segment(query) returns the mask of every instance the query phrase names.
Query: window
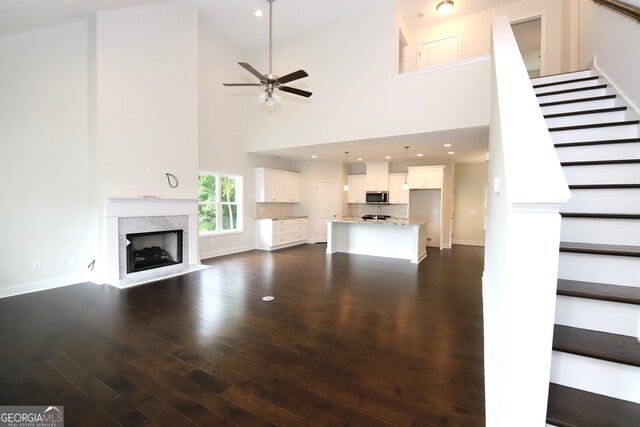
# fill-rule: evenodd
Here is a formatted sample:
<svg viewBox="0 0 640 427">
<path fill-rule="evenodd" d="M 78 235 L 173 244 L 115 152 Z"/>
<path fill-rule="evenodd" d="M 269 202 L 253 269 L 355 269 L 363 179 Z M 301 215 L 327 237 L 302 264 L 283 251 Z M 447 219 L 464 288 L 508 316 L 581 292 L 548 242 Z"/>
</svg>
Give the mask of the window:
<svg viewBox="0 0 640 427">
<path fill-rule="evenodd" d="M 199 212 L 200 234 L 212 234 L 229 232 L 242 230 L 242 217 L 237 214 L 241 211 L 242 189 L 242 178 L 237 176 L 231 176 L 216 174 L 203 173 L 199 175 Z"/>
</svg>

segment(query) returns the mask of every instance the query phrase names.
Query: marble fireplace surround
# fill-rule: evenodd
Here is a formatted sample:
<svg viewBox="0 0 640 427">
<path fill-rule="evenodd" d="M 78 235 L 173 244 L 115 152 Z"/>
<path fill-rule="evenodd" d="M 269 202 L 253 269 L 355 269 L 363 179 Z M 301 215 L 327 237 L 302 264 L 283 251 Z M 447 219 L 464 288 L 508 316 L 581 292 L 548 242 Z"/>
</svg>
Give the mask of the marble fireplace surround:
<svg viewBox="0 0 640 427">
<path fill-rule="evenodd" d="M 125 198 L 107 198 L 104 203 L 105 233 L 105 280 L 108 284 L 121 288 L 137 285 L 198 270 L 206 267 L 199 264 L 198 247 L 198 199 Z M 183 230 L 183 263 L 134 273 L 126 273 L 126 234 L 158 231 L 177 230 Z"/>
</svg>

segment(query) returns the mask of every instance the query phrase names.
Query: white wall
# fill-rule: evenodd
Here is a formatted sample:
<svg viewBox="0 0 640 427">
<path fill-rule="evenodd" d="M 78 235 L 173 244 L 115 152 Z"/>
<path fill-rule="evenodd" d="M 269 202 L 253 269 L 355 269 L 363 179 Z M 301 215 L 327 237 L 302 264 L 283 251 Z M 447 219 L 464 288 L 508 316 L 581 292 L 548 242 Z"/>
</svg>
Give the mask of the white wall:
<svg viewBox="0 0 640 427">
<path fill-rule="evenodd" d="M 511 21 L 521 19 L 536 14 L 544 13 L 544 24 L 546 28 L 545 38 L 546 36 L 545 74 L 551 74 L 560 72 L 562 54 L 561 49 L 562 31 L 563 1 L 553 0 L 523 0 L 454 19 L 436 25 L 432 25 L 412 31 L 410 35 L 411 43 L 409 47 L 409 70 L 416 70 L 417 45 L 423 43 L 440 39 L 457 34 L 462 34 L 461 60 L 489 54 L 490 42 L 491 20 L 495 16 L 507 15 Z"/>
<path fill-rule="evenodd" d="M 609 81 L 619 89 L 623 95 L 636 109 L 640 108 L 640 86 L 637 81 L 640 73 L 640 25 L 634 20 L 604 7 L 600 7 L 590 0 L 581 0 L 580 5 L 580 48 L 579 52 L 580 64 L 582 68 L 587 68 L 595 55 L 596 58 L 596 66 L 605 74 Z M 640 7 L 640 0 L 625 0 L 630 3 Z"/>
<path fill-rule="evenodd" d="M 484 245 L 485 235 L 485 216 L 487 163 L 474 163 L 472 164 L 456 164 L 454 178 L 455 187 L 454 196 L 454 210 L 455 214 L 453 230 L 453 244 Z"/>
<path fill-rule="evenodd" d="M 2 237 L 0 248 L 0 297 L 80 281 L 90 259 L 90 249 L 95 242 L 96 230 L 90 212 L 89 177 L 87 133 L 87 25 L 85 21 L 0 37 L 0 178 L 2 182 L 0 218 Z M 61 268 L 62 257 L 75 257 L 76 267 Z M 40 260 L 42 269 L 34 272 L 31 265 L 33 260 Z"/>
<path fill-rule="evenodd" d="M 488 125 L 489 79 L 490 70 L 488 61 L 466 65 L 455 69 L 421 75 L 397 77 L 395 1 L 385 0 L 381 6 L 372 7 L 358 15 L 275 44 L 274 49 L 274 73 L 282 75 L 301 68 L 311 75 L 290 85 L 312 91 L 313 95 L 309 100 L 286 94 L 282 103 L 271 109 L 257 103 L 249 103 L 247 121 L 252 124 L 247 133 L 247 149 L 252 151 L 426 132 Z M 249 62 L 259 69 L 266 69 L 266 52 L 262 49 L 255 52 Z M 236 78 L 244 77 L 247 73 L 238 67 Z"/>
<path fill-rule="evenodd" d="M 197 10 L 185 2 L 170 1 L 97 13 L 97 64 L 97 185 L 102 196 L 111 197 L 152 196 L 170 198 L 197 198 L 198 144 L 198 33 Z M 173 173 L 181 182 L 176 189 L 169 188 L 165 172 Z"/>
</svg>

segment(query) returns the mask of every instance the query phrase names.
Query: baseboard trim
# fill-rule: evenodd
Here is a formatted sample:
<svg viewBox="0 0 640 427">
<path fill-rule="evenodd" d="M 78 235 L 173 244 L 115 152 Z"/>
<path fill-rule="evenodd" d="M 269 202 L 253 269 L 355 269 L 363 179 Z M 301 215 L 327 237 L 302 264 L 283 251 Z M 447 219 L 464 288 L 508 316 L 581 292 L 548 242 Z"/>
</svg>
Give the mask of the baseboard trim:
<svg viewBox="0 0 640 427">
<path fill-rule="evenodd" d="M 205 260 L 203 259 L 213 258 L 221 256 L 244 252 L 256 249 L 254 245 L 246 245 L 244 246 L 240 246 L 231 248 L 227 248 L 218 250 L 203 252 L 200 253 L 200 261 Z"/>
<path fill-rule="evenodd" d="M 455 240 L 454 239 L 453 244 L 463 245 L 476 246 L 485 246 L 485 243 L 482 241 L 462 240 Z"/>
<path fill-rule="evenodd" d="M 43 280 L 41 281 L 26 283 L 5 288 L 0 288 L 0 298 L 4 298 L 52 289 L 68 286 L 89 281 L 87 275 L 83 274 L 78 274 L 80 275 L 69 276 Z"/>
</svg>

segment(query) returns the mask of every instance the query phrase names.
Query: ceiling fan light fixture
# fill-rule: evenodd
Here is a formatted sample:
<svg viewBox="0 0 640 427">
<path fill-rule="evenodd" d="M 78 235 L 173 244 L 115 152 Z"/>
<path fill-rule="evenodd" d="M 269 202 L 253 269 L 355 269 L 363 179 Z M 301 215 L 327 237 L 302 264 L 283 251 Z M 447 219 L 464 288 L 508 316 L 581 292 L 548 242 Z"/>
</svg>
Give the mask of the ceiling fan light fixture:
<svg viewBox="0 0 640 427">
<path fill-rule="evenodd" d="M 258 100 L 259 98 L 260 102 L 266 102 L 269 97 L 268 91 L 266 90 L 265 90 L 258 95 Z"/>
<path fill-rule="evenodd" d="M 454 2 L 451 0 L 446 0 L 441 2 L 436 6 L 436 10 L 441 14 L 445 15 L 449 13 L 450 13 L 454 6 Z"/>
</svg>

